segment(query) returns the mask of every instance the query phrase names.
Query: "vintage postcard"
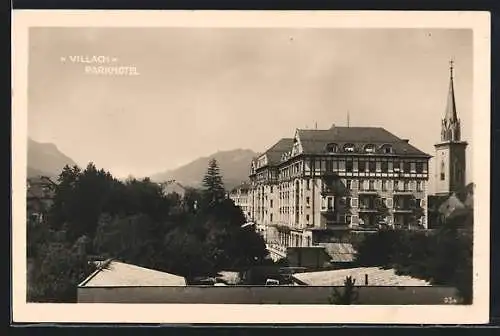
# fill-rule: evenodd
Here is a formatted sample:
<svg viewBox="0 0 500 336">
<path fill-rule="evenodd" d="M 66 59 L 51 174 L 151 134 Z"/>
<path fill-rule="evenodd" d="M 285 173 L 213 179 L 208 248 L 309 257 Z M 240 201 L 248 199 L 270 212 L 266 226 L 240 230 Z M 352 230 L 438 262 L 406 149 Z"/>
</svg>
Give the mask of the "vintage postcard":
<svg viewBox="0 0 500 336">
<path fill-rule="evenodd" d="M 13 167 L 12 172 L 13 322 L 180 323 L 324 323 L 469 324 L 489 321 L 490 16 L 488 12 L 176 11 L 13 11 Z"/>
</svg>

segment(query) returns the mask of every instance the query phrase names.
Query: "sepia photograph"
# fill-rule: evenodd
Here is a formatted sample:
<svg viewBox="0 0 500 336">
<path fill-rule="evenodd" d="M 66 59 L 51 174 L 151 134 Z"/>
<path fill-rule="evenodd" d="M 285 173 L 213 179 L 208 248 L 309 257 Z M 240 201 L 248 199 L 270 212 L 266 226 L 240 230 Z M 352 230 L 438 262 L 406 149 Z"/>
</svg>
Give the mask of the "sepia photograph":
<svg viewBox="0 0 500 336">
<path fill-rule="evenodd" d="M 135 15 L 116 12 L 19 12 L 13 14 L 13 285 L 14 315 L 26 322 L 160 322 L 262 322 L 479 323 L 488 321 L 489 287 L 489 72 L 489 16 L 484 13 L 459 12 L 441 13 L 363 12 L 356 17 L 343 12 L 273 12 L 145 12 Z M 142 314 L 133 313 L 140 303 Z"/>
</svg>

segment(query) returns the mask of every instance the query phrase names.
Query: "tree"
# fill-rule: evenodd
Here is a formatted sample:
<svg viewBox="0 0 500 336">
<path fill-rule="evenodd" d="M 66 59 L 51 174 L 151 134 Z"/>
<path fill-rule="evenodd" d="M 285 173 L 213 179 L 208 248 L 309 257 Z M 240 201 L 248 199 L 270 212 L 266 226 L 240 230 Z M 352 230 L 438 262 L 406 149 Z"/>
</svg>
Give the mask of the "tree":
<svg viewBox="0 0 500 336">
<path fill-rule="evenodd" d="M 398 238 L 398 231 L 388 228 L 383 228 L 374 233 L 366 233 L 363 238 L 358 240 L 356 244 L 356 263 L 361 266 L 389 266 L 395 250 L 395 243 Z"/>
<path fill-rule="evenodd" d="M 94 265 L 88 262 L 87 256 L 81 247 L 82 241 L 73 246 L 55 241 L 43 245 L 34 261 L 35 270 L 31 273 L 32 281 L 28 285 L 28 300 L 32 302 L 63 302 L 72 303 L 76 302 L 77 296 L 77 285 L 87 277 L 95 269 Z"/>
<path fill-rule="evenodd" d="M 103 170 L 98 170 L 93 163 L 89 163 L 85 170 L 81 171 L 76 165 L 73 168 L 65 167 L 59 177 L 59 184 L 56 188 L 54 198 L 54 203 L 50 210 L 49 217 L 49 224 L 53 229 L 59 230 L 66 226 L 68 240 L 73 242 L 79 237 L 83 235 L 93 238 L 99 217 L 101 213 L 109 203 L 114 184 L 116 183 L 111 175 Z"/>
<path fill-rule="evenodd" d="M 355 280 L 351 276 L 347 276 L 344 282 L 344 287 L 342 293 L 335 287 L 332 294 L 329 298 L 329 302 L 332 304 L 345 305 L 350 305 L 357 302 L 359 295 L 358 291 L 356 289 L 355 284 Z"/>
<path fill-rule="evenodd" d="M 143 214 L 139 214 L 122 217 L 114 217 L 104 214 L 100 218 L 98 227 L 94 241 L 94 251 L 100 255 L 105 257 L 118 259 L 122 261 L 145 267 L 153 268 L 157 268 L 160 262 L 158 261 L 161 238 L 161 234 L 158 222 L 155 222 L 150 216 Z"/>
<path fill-rule="evenodd" d="M 211 159 L 208 166 L 207 171 L 203 179 L 204 192 L 207 203 L 208 202 L 211 204 L 221 201 L 225 198 L 225 191 L 222 178 L 218 164 L 215 159 Z"/>
</svg>

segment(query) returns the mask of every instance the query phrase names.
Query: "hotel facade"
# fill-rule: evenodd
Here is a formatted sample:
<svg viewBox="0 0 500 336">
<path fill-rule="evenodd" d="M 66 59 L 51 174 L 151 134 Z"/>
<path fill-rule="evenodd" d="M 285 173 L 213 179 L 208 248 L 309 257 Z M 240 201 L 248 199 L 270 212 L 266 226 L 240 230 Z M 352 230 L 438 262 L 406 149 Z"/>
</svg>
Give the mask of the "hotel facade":
<svg viewBox="0 0 500 336">
<path fill-rule="evenodd" d="M 375 127 L 338 127 L 334 125 L 330 129 L 322 130 L 297 129 L 293 137 L 281 139 L 251 163 L 250 184 L 248 195 L 248 209 L 251 218 L 256 224 L 257 230 L 262 233 L 268 244 L 284 249 L 288 247 L 307 247 L 323 242 L 329 242 L 336 233 L 357 230 L 375 230 L 384 226 L 407 228 L 427 228 L 428 167 L 430 156 L 410 144 L 408 140 L 401 139 L 384 129 Z"/>
</svg>

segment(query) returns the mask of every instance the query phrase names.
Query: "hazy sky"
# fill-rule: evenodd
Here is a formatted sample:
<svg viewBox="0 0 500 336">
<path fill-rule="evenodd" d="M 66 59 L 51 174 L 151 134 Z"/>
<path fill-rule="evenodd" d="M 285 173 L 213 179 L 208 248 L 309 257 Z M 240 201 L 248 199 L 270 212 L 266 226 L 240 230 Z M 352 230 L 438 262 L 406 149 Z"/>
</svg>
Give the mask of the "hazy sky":
<svg viewBox="0 0 500 336">
<path fill-rule="evenodd" d="M 55 143 L 60 150 L 82 165 L 90 161 L 118 176 L 142 176 L 172 168 L 217 151 L 241 148 L 263 151 L 280 138 L 293 136 L 295 129 L 308 127 L 329 128 L 331 124 L 344 125 L 349 110 L 351 126 L 382 126 L 433 156 L 435 143 L 440 139 L 440 120 L 444 115 L 449 79 L 449 58 L 455 60 L 455 85 L 458 114 L 462 121 L 462 137 L 469 142 L 467 176 L 471 180 L 472 134 L 472 30 L 279 29 L 97 28 L 31 28 L 30 35 L 28 134 L 36 141 Z M 139 76 L 101 76 L 84 74 L 85 64 L 70 62 L 69 56 L 108 56 L 117 58 L 116 65 L 136 66 Z"/>
</svg>

